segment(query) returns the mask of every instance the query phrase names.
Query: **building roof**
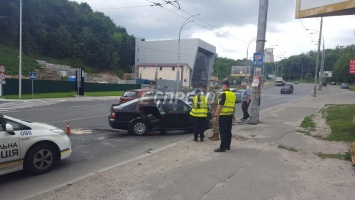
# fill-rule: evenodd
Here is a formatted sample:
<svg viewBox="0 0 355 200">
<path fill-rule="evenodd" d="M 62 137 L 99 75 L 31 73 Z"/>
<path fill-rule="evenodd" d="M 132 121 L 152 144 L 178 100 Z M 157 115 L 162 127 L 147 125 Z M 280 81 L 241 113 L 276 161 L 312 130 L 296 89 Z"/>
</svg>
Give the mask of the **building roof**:
<svg viewBox="0 0 355 200">
<path fill-rule="evenodd" d="M 138 64 L 138 67 L 177 67 L 178 65 L 178 63 L 142 63 Z M 186 63 L 179 63 L 179 65 L 180 67 L 185 66 L 186 66 L 191 69 L 191 67 Z"/>
</svg>

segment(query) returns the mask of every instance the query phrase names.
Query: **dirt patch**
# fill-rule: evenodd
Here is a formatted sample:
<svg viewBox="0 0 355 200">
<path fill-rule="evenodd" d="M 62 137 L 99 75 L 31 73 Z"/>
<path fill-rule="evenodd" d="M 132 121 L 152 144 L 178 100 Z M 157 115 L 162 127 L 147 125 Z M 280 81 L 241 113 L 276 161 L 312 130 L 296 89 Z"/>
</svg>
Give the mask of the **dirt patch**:
<svg viewBox="0 0 355 200">
<path fill-rule="evenodd" d="M 101 72 L 103 73 L 94 74 L 92 75 L 93 81 L 93 82 L 112 83 L 117 83 L 118 80 L 121 80 L 121 78 L 119 78 L 117 74 L 110 72 Z"/>
<path fill-rule="evenodd" d="M 322 117 L 320 113 L 314 115 L 313 120 L 316 125 L 316 130 L 311 132 L 311 135 L 317 137 L 324 138 L 330 135 L 331 134 L 331 130 L 329 126 L 327 124 L 325 119 L 323 118 Z"/>
</svg>

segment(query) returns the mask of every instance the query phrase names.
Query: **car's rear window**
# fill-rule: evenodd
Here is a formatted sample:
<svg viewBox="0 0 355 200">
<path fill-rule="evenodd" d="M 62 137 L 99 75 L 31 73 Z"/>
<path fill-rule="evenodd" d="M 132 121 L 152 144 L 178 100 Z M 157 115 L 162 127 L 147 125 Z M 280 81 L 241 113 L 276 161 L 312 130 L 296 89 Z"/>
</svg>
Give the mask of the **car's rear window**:
<svg viewBox="0 0 355 200">
<path fill-rule="evenodd" d="M 138 92 L 136 91 L 126 91 L 123 95 L 123 97 L 133 97 L 137 96 Z"/>
</svg>

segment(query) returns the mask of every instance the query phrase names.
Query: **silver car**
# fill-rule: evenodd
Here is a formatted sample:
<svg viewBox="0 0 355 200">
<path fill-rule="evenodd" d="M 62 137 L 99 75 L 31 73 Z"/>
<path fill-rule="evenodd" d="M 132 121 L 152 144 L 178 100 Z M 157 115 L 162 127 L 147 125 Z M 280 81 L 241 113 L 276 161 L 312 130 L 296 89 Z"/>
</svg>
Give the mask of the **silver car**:
<svg viewBox="0 0 355 200">
<path fill-rule="evenodd" d="M 239 103 L 242 102 L 242 94 L 244 90 L 235 89 L 231 89 L 231 93 L 232 91 L 236 96 L 237 101 L 235 102 Z M 223 92 L 223 89 L 221 89 L 218 91 L 219 93 Z"/>
</svg>

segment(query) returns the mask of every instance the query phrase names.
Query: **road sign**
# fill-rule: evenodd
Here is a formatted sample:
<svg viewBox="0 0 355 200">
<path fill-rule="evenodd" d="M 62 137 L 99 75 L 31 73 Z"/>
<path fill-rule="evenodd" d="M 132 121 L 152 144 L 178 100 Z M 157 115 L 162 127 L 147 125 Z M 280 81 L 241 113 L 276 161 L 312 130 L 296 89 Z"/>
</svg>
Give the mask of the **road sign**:
<svg viewBox="0 0 355 200">
<path fill-rule="evenodd" d="M 5 72 L 5 67 L 1 65 L 0 68 L 0 72 L 3 73 Z"/>
<path fill-rule="evenodd" d="M 30 78 L 29 76 L 30 80 L 36 80 L 36 72 L 30 72 Z"/>
<path fill-rule="evenodd" d="M 260 53 L 254 53 L 253 60 L 253 66 L 263 66 L 263 55 Z"/>
<path fill-rule="evenodd" d="M 5 74 L 4 73 L 0 73 L 0 80 L 4 80 L 5 78 Z"/>
</svg>

